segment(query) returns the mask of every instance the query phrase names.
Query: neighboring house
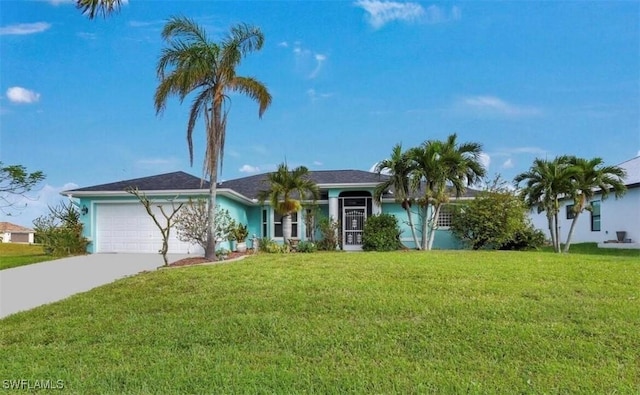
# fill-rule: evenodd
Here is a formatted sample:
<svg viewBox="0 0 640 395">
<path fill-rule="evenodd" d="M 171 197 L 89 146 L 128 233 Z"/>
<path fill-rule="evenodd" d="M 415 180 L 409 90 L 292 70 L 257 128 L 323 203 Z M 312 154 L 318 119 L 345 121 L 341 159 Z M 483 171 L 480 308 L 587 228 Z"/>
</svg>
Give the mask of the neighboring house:
<svg viewBox="0 0 640 395">
<path fill-rule="evenodd" d="M 34 230 L 17 225 L 7 222 L 0 222 L 0 242 L 7 243 L 27 243 L 31 244 L 34 243 L 34 236 L 35 232 Z"/>
<path fill-rule="evenodd" d="M 206 198 L 208 194 L 208 182 L 183 172 L 176 172 L 77 189 L 62 192 L 79 206 L 85 235 L 91 242 L 88 248 L 91 253 L 112 252 L 157 252 L 161 244 L 160 232 L 137 199 L 125 191 L 132 186 L 143 192 L 158 205 L 163 205 L 170 211 L 172 202 L 184 202 L 191 198 Z M 410 232 L 406 224 L 406 212 L 394 201 L 391 192 L 384 197 L 380 206 L 372 200 L 373 191 L 385 176 L 358 170 L 335 170 L 331 171 L 312 171 L 309 176 L 320 188 L 320 198 L 316 203 L 321 214 L 338 221 L 341 231 L 341 248 L 345 250 L 361 250 L 363 225 L 367 217 L 381 213 L 397 215 L 402 231 L 401 240 L 408 247 L 414 247 Z M 261 204 L 257 198 L 259 191 L 268 188 L 265 174 L 261 174 L 218 183 L 217 200 L 219 206 L 228 210 L 234 219 L 248 226 L 250 248 L 253 237 L 267 237 L 282 243 L 282 216 L 274 212 L 268 202 Z M 292 237 L 308 241 L 316 230 L 308 228 L 305 220 L 309 213 L 306 207 L 292 217 Z M 446 228 L 450 222 L 450 215 L 445 212 L 439 221 L 442 226 L 435 238 L 434 248 L 456 248 L 458 243 Z M 172 228 L 168 252 L 202 254 L 202 248 L 178 240 L 176 230 Z M 418 215 L 413 219 L 418 224 Z"/>
<path fill-rule="evenodd" d="M 623 197 L 616 199 L 613 193 L 610 193 L 606 200 L 602 200 L 598 193 L 591 201 L 592 210 L 580 214 L 572 239 L 572 243 L 597 242 L 600 247 L 623 248 L 640 248 L 640 155 L 618 165 L 626 171 L 627 175 L 624 182 L 628 190 Z M 573 216 L 571 209 L 572 200 L 562 200 L 559 215 L 561 242 L 565 242 Z M 534 226 L 543 231 L 549 237 L 548 223 L 544 212 L 539 214 L 534 211 L 531 216 Z M 624 232 L 624 237 L 620 236 L 627 243 L 610 243 L 618 240 L 618 232 Z"/>
</svg>

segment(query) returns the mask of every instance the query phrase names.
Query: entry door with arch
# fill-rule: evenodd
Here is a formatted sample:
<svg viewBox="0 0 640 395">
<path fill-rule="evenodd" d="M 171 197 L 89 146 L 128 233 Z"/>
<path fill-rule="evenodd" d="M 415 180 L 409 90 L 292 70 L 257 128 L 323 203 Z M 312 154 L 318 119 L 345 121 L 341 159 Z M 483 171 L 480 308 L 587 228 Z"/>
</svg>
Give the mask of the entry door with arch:
<svg viewBox="0 0 640 395">
<path fill-rule="evenodd" d="M 365 221 L 367 217 L 367 212 L 366 207 L 344 207 L 343 212 L 343 250 L 362 250 L 362 237 Z"/>
</svg>

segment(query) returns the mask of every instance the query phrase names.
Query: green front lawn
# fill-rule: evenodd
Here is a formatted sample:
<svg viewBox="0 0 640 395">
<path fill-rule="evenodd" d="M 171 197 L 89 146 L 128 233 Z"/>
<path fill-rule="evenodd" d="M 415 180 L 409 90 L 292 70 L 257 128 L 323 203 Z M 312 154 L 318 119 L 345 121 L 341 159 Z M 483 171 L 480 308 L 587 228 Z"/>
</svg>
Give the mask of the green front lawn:
<svg viewBox="0 0 640 395">
<path fill-rule="evenodd" d="M 11 243 L 0 243 L 0 270 L 36 263 L 55 259 L 55 257 L 45 254 L 41 245 L 35 245 Z"/>
<path fill-rule="evenodd" d="M 233 263 L 157 271 L 128 278 L 58 303 L 11 316 L 1 321 L 0 351 L 3 356 L 0 372 L 2 379 L 63 380 L 65 390 L 75 393 L 553 393 L 636 393 L 640 392 L 640 262 L 634 257 L 616 257 L 579 254 L 559 255 L 547 253 L 435 251 L 428 252 L 291 254 L 260 255 Z"/>
</svg>

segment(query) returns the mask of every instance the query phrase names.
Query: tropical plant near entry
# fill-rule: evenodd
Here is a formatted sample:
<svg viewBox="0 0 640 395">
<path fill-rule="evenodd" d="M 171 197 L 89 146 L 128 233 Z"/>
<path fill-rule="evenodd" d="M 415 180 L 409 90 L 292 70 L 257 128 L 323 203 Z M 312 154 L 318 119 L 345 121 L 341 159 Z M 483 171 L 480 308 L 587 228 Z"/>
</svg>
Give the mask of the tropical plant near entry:
<svg viewBox="0 0 640 395">
<path fill-rule="evenodd" d="M 283 216 L 282 222 L 283 232 L 283 238 L 287 244 L 291 238 L 292 229 L 291 222 L 291 214 L 299 211 L 302 206 L 301 200 L 309 198 L 313 201 L 319 199 L 319 190 L 316 184 L 309 177 L 309 170 L 304 166 L 300 166 L 290 170 L 286 163 L 281 163 L 278 167 L 276 171 L 268 174 L 265 181 L 269 184 L 269 188 L 265 190 L 261 190 L 258 195 L 258 200 L 263 204 L 268 200 L 275 211 Z"/>
<path fill-rule="evenodd" d="M 574 214 L 563 250 L 565 253 L 569 251 L 571 240 L 578 219 L 582 211 L 591 209 L 590 201 L 595 196 L 596 192 L 600 194 L 602 200 L 606 200 L 611 190 L 617 199 L 625 193 L 626 189 L 623 179 L 626 175 L 625 170 L 617 166 L 604 166 L 604 161 L 600 158 L 594 158 L 590 160 L 574 157 L 569 157 L 568 162 L 572 169 L 571 184 L 571 193 L 574 202 L 573 209 Z"/>
<path fill-rule="evenodd" d="M 392 150 L 391 157 L 381 161 L 376 164 L 374 171 L 380 174 L 385 172 L 390 176 L 387 180 L 378 185 L 374 191 L 373 197 L 379 204 L 382 200 L 382 197 L 387 191 L 392 190 L 396 202 L 401 204 L 407 215 L 409 226 L 417 249 L 421 249 L 421 245 L 418 240 L 413 222 L 411 209 L 413 201 L 410 179 L 411 174 L 414 170 L 414 165 L 407 153 L 402 151 L 402 144 L 396 144 Z"/>
<path fill-rule="evenodd" d="M 442 205 L 448 202 L 452 190 L 458 198 L 465 190 L 467 186 L 471 186 L 485 176 L 486 171 L 480 160 L 482 145 L 474 142 L 457 144 L 457 134 L 451 134 L 445 141 L 435 140 L 428 140 L 418 147 L 413 148 L 408 151 L 408 156 L 414 163 L 415 168 L 412 172 L 412 189 L 419 190 L 422 186 L 424 193 L 418 201 L 420 205 L 422 236 L 421 244 L 422 249 L 431 250 L 432 248 L 440 212 Z"/>
<path fill-rule="evenodd" d="M 205 252 L 205 258 L 215 260 L 215 220 L 216 192 L 218 171 L 222 166 L 228 113 L 229 93 L 236 92 L 246 95 L 259 104 L 259 118 L 271 104 L 271 96 L 266 87 L 259 81 L 251 77 L 236 76 L 236 69 L 247 54 L 261 49 L 265 38 L 258 28 L 244 24 L 239 24 L 232 27 L 228 35 L 219 42 L 210 41 L 202 28 L 192 20 L 184 17 L 172 17 L 163 28 L 162 37 L 168 46 L 163 49 L 157 65 L 157 75 L 160 82 L 155 93 L 155 107 L 157 115 L 162 113 L 170 96 L 176 95 L 182 103 L 189 94 L 195 94 L 190 110 L 187 128 L 187 139 L 191 164 L 193 164 L 193 133 L 198 119 L 203 119 L 205 128 L 206 144 L 203 171 L 209 178 L 210 184 L 208 214 L 210 221 Z"/>
</svg>

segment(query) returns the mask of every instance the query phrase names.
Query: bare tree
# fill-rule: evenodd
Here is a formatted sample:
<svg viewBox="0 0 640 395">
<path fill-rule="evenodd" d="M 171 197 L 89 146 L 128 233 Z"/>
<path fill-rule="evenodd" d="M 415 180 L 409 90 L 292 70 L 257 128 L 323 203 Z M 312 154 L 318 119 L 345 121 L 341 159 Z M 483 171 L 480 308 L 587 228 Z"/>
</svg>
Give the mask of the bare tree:
<svg viewBox="0 0 640 395">
<path fill-rule="evenodd" d="M 168 260 L 167 256 L 168 248 L 168 243 L 170 235 L 170 230 L 173 225 L 172 221 L 174 217 L 185 203 L 180 203 L 177 207 L 173 201 L 171 200 L 172 212 L 168 215 L 161 204 L 156 204 L 165 219 L 165 225 L 162 225 L 158 220 L 155 213 L 152 211 L 152 206 L 157 203 L 152 201 L 142 192 L 141 192 L 136 188 L 128 188 L 127 192 L 137 197 L 144 207 L 148 214 L 160 231 L 162 236 L 162 247 L 159 252 L 162 254 L 164 262 L 164 266 L 168 266 Z"/>
</svg>

